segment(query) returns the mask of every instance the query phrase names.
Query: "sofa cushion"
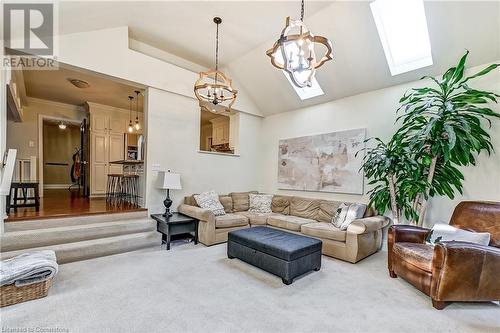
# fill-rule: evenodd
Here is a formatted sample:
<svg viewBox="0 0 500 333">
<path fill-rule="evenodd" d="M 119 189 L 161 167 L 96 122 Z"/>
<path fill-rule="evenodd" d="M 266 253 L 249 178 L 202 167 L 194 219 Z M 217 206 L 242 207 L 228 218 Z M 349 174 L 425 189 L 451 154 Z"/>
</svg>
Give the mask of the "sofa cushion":
<svg viewBox="0 0 500 333">
<path fill-rule="evenodd" d="M 228 195 L 231 196 L 233 203 L 233 211 L 235 212 L 248 211 L 249 207 L 249 196 L 250 192 L 255 194 L 259 192 L 256 191 L 251 191 L 247 192 L 233 192 Z"/>
<path fill-rule="evenodd" d="M 288 215 L 274 214 L 276 215 L 269 216 L 267 220 L 267 224 L 272 226 L 289 230 L 294 231 L 300 231 L 301 226 L 305 224 L 313 223 L 317 222 L 315 220 L 298 217 L 296 216 Z"/>
<path fill-rule="evenodd" d="M 317 215 L 316 219 L 317 221 L 330 223 L 331 222 L 334 214 L 339 207 L 341 203 L 342 202 L 334 201 L 321 200 L 319 204 L 318 214 Z"/>
<path fill-rule="evenodd" d="M 290 202 L 290 215 L 308 219 L 316 219 L 319 209 L 319 205 L 321 200 L 308 198 L 297 197 L 293 197 Z"/>
<path fill-rule="evenodd" d="M 288 215 L 289 211 L 290 201 L 292 197 L 288 196 L 278 195 L 274 195 L 272 201 L 272 203 L 271 208 L 273 213 L 278 213 Z"/>
<path fill-rule="evenodd" d="M 244 226 L 248 224 L 248 219 L 246 216 L 235 214 L 230 213 L 220 216 L 216 216 L 215 220 L 215 224 L 216 228 L 227 228 L 239 226 Z"/>
<path fill-rule="evenodd" d="M 427 244 L 417 243 L 402 242 L 398 243 L 395 243 L 393 247 L 393 253 L 405 261 L 425 271 L 429 272 L 433 271 L 432 270 L 433 246 Z"/>
<path fill-rule="evenodd" d="M 366 205 L 358 203 L 352 203 L 348 205 L 341 204 L 339 208 L 340 212 L 332 219 L 332 224 L 341 230 L 346 230 L 353 221 L 361 218 L 364 216 L 366 209 Z"/>
<path fill-rule="evenodd" d="M 185 204 L 197 207 L 199 207 L 194 197 L 194 194 L 190 196 L 186 196 L 184 199 L 184 202 Z"/>
<path fill-rule="evenodd" d="M 216 191 L 208 191 L 197 195 L 193 195 L 199 207 L 212 211 L 216 217 L 217 216 L 224 215 L 225 211 L 223 206 L 219 200 L 219 196 L 214 192 Z"/>
<path fill-rule="evenodd" d="M 482 245 L 486 246 L 490 243 L 490 239 L 491 235 L 487 232 L 476 232 L 464 230 L 455 227 L 444 223 L 435 223 L 428 235 L 426 240 L 428 244 L 433 245 L 440 242 L 451 241 L 457 241 L 473 243 Z"/>
<path fill-rule="evenodd" d="M 273 195 L 269 194 L 256 194 L 250 193 L 249 196 L 249 207 L 248 211 L 252 212 L 267 213 L 271 213 L 271 207 L 272 199 Z"/>
<path fill-rule="evenodd" d="M 301 226 L 301 232 L 304 234 L 309 236 L 338 241 L 345 242 L 346 238 L 346 231 L 343 231 L 336 227 L 332 223 L 322 222 L 313 223 L 307 224 Z"/>
<path fill-rule="evenodd" d="M 231 213 L 233 210 L 233 202 L 231 196 L 227 195 L 219 195 L 219 200 L 223 206 L 226 213 Z"/>
<path fill-rule="evenodd" d="M 252 225 L 266 225 L 267 223 L 267 219 L 271 216 L 277 215 L 279 214 L 271 213 L 262 213 L 246 211 L 247 212 L 238 212 L 238 215 L 242 215 L 247 217 L 249 219 L 249 223 Z"/>
</svg>

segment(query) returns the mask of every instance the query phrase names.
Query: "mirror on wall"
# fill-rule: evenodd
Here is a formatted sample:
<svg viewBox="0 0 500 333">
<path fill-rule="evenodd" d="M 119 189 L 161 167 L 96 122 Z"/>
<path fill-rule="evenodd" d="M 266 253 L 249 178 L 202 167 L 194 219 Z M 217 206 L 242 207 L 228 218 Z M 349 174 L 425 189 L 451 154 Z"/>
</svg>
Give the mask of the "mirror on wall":
<svg viewBox="0 0 500 333">
<path fill-rule="evenodd" d="M 232 128 L 232 122 L 231 117 L 225 114 L 215 113 L 208 111 L 201 109 L 200 126 L 200 151 L 224 153 L 231 154 L 235 154 L 234 128 Z"/>
</svg>

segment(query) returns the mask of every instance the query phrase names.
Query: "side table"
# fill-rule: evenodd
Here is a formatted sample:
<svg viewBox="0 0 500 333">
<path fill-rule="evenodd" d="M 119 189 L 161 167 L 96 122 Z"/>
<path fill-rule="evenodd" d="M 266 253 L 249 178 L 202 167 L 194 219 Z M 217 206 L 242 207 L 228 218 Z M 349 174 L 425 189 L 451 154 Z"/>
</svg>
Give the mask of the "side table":
<svg viewBox="0 0 500 333">
<path fill-rule="evenodd" d="M 195 246 L 198 242 L 198 220 L 194 218 L 188 216 L 181 213 L 174 212 L 171 216 L 167 217 L 162 214 L 152 214 L 151 217 L 157 221 L 157 231 L 162 234 L 162 239 L 167 245 L 167 250 L 171 250 L 170 249 L 171 236 L 185 234 L 193 235 Z"/>
</svg>

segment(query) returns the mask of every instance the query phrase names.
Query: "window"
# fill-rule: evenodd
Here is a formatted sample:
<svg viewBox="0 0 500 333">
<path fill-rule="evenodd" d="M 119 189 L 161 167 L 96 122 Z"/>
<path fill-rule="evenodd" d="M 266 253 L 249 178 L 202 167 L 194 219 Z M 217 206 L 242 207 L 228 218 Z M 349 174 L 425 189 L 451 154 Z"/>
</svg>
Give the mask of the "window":
<svg viewBox="0 0 500 333">
<path fill-rule="evenodd" d="M 220 110 L 223 108 L 211 106 L 217 111 L 213 112 L 209 111 L 205 108 L 201 108 L 200 127 L 200 151 L 205 152 L 211 152 L 237 155 L 239 128 L 239 114 L 234 111 L 230 113 Z"/>
<path fill-rule="evenodd" d="M 390 70 L 392 76 L 432 65 L 433 63 L 431 49 L 423 0 L 375 0 L 370 4 L 372 13 Z"/>
</svg>

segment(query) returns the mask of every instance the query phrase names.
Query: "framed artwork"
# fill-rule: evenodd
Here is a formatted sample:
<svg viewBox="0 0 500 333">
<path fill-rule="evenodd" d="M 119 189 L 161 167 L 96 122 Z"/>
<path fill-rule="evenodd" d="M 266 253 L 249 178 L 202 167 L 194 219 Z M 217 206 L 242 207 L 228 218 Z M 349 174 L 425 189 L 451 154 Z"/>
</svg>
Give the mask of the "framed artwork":
<svg viewBox="0 0 500 333">
<path fill-rule="evenodd" d="M 355 194 L 363 194 L 364 176 L 361 168 L 364 151 L 355 156 L 356 153 L 365 147 L 366 128 L 350 130 L 279 140 L 278 188 L 282 189 L 325 192 L 333 192 Z"/>
</svg>

